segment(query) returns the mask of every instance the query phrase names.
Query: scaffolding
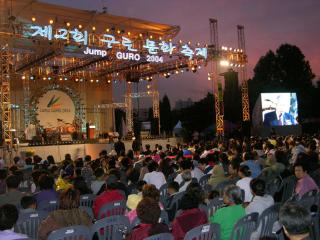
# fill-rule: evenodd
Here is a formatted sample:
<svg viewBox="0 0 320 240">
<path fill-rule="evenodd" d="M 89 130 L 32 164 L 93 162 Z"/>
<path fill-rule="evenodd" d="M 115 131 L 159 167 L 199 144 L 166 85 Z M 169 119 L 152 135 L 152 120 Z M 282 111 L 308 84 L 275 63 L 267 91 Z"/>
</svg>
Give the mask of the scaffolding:
<svg viewBox="0 0 320 240">
<path fill-rule="evenodd" d="M 0 52 L 0 70 L 1 92 L 1 112 L 2 130 L 2 134 L 4 142 L 9 145 L 12 144 L 11 123 L 12 123 L 11 118 L 11 107 L 10 84 L 10 62 L 11 56 L 8 45 L 4 45 L 6 46 L 0 46 L 1 47 Z"/>
<path fill-rule="evenodd" d="M 250 121 L 249 102 L 248 84 L 247 77 L 246 67 L 246 63 L 244 63 L 244 65 L 240 70 L 240 77 L 242 97 L 242 119 L 244 122 L 249 121 Z M 237 25 L 238 41 L 238 47 L 243 50 L 244 55 L 246 54 L 245 41 L 244 30 L 244 26 Z"/>
</svg>

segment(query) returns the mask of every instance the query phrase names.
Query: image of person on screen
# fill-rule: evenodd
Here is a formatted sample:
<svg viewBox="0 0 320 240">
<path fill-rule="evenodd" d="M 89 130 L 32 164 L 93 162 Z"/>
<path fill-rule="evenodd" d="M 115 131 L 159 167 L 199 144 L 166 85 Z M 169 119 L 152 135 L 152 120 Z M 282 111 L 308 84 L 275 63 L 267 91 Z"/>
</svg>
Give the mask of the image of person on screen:
<svg viewBox="0 0 320 240">
<path fill-rule="evenodd" d="M 293 125 L 297 124 L 297 122 L 294 117 L 289 111 L 290 106 L 290 102 L 288 102 L 281 98 L 281 95 L 279 95 L 274 103 L 275 107 L 275 110 L 268 112 L 264 114 L 264 118 L 263 125 L 266 126 L 282 126 Z"/>
</svg>

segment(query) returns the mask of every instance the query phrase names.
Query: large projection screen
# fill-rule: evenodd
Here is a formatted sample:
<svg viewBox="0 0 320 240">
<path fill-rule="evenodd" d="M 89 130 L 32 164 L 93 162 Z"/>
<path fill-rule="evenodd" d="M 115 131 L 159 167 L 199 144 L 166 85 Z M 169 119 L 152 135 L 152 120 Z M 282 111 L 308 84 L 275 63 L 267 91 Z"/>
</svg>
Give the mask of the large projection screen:
<svg viewBox="0 0 320 240">
<path fill-rule="evenodd" d="M 298 106 L 297 97 L 296 93 L 261 93 L 262 117 L 264 127 L 265 126 L 281 126 L 296 125 L 298 124 L 297 120 L 298 116 Z"/>
</svg>

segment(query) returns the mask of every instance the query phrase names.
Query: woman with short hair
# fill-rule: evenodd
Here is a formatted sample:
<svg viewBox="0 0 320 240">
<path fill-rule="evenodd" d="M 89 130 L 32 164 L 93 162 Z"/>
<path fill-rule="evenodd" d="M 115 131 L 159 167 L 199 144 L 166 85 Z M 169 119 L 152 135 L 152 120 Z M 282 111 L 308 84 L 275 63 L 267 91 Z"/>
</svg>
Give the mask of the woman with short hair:
<svg viewBox="0 0 320 240">
<path fill-rule="evenodd" d="M 223 199 L 224 203 L 228 206 L 218 209 L 216 212 L 211 218 L 210 216 L 210 222 L 212 223 L 216 223 L 220 224 L 221 230 L 221 240 L 229 240 L 231 234 L 234 226 L 240 218 L 244 217 L 246 215 L 244 207 L 243 208 L 242 203 L 243 203 L 241 190 L 238 186 L 232 185 L 230 185 L 225 187 L 223 195 Z"/>
</svg>

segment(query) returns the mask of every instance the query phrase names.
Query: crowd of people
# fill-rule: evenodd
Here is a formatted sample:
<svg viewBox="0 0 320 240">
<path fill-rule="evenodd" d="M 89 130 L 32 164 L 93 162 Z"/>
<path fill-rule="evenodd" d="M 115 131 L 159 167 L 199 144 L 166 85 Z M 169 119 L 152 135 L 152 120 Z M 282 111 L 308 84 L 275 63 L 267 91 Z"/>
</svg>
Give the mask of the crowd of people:
<svg viewBox="0 0 320 240">
<path fill-rule="evenodd" d="M 1 164 L 0 175 L 0 239 L 28 239 L 27 235 L 15 231 L 14 226 L 23 220 L 23 213 L 37 211 L 42 205 L 51 200 L 59 202 L 59 208 L 49 213 L 39 225 L 38 233 L 39 239 L 46 239 L 53 231 L 67 226 L 80 225 L 91 226 L 95 221 L 104 217 L 99 213 L 102 207 L 115 201 L 127 201 L 125 214 L 132 225 L 139 218 L 138 224 L 131 230 L 127 232 L 126 239 L 139 240 L 156 234 L 170 232 L 176 240 L 184 239 L 187 232 L 196 227 L 208 223 L 216 223 L 220 225 L 222 240 L 229 239 L 233 229 L 238 220 L 251 213 L 260 213 L 282 200 L 281 183 L 285 179 L 292 178 L 295 182 L 294 192 L 288 201 L 282 205 L 279 215 L 279 221 L 283 231 L 289 239 L 310 239 L 310 211 L 295 202 L 311 191 L 319 191 L 320 181 L 319 148 L 319 136 L 284 137 L 274 136 L 269 138 L 252 137 L 247 139 L 228 139 L 194 143 L 162 146 L 158 145 L 153 149 L 148 145 L 138 147 L 135 142 L 134 150 L 125 151 L 124 145 L 119 141 L 111 152 L 101 151 L 99 159 L 91 159 L 90 155 L 83 158 L 72 159 L 69 153 L 62 162 L 57 163 L 52 156 L 42 159 L 36 155 L 31 158 L 22 159 L 16 156 L 11 164 Z M 92 207 L 93 216 L 80 208 L 80 195 L 91 194 L 95 195 Z M 215 211 L 210 217 L 204 208 L 217 198 L 223 201 L 223 206 Z M 168 212 L 169 223 L 158 222 L 162 211 Z M 182 196 L 178 206 L 173 204 L 177 195 Z M 251 238 L 259 239 L 259 229 Z M 206 185 L 202 184 L 203 176 L 207 176 Z M 160 194 L 165 191 L 165 196 Z"/>
</svg>

